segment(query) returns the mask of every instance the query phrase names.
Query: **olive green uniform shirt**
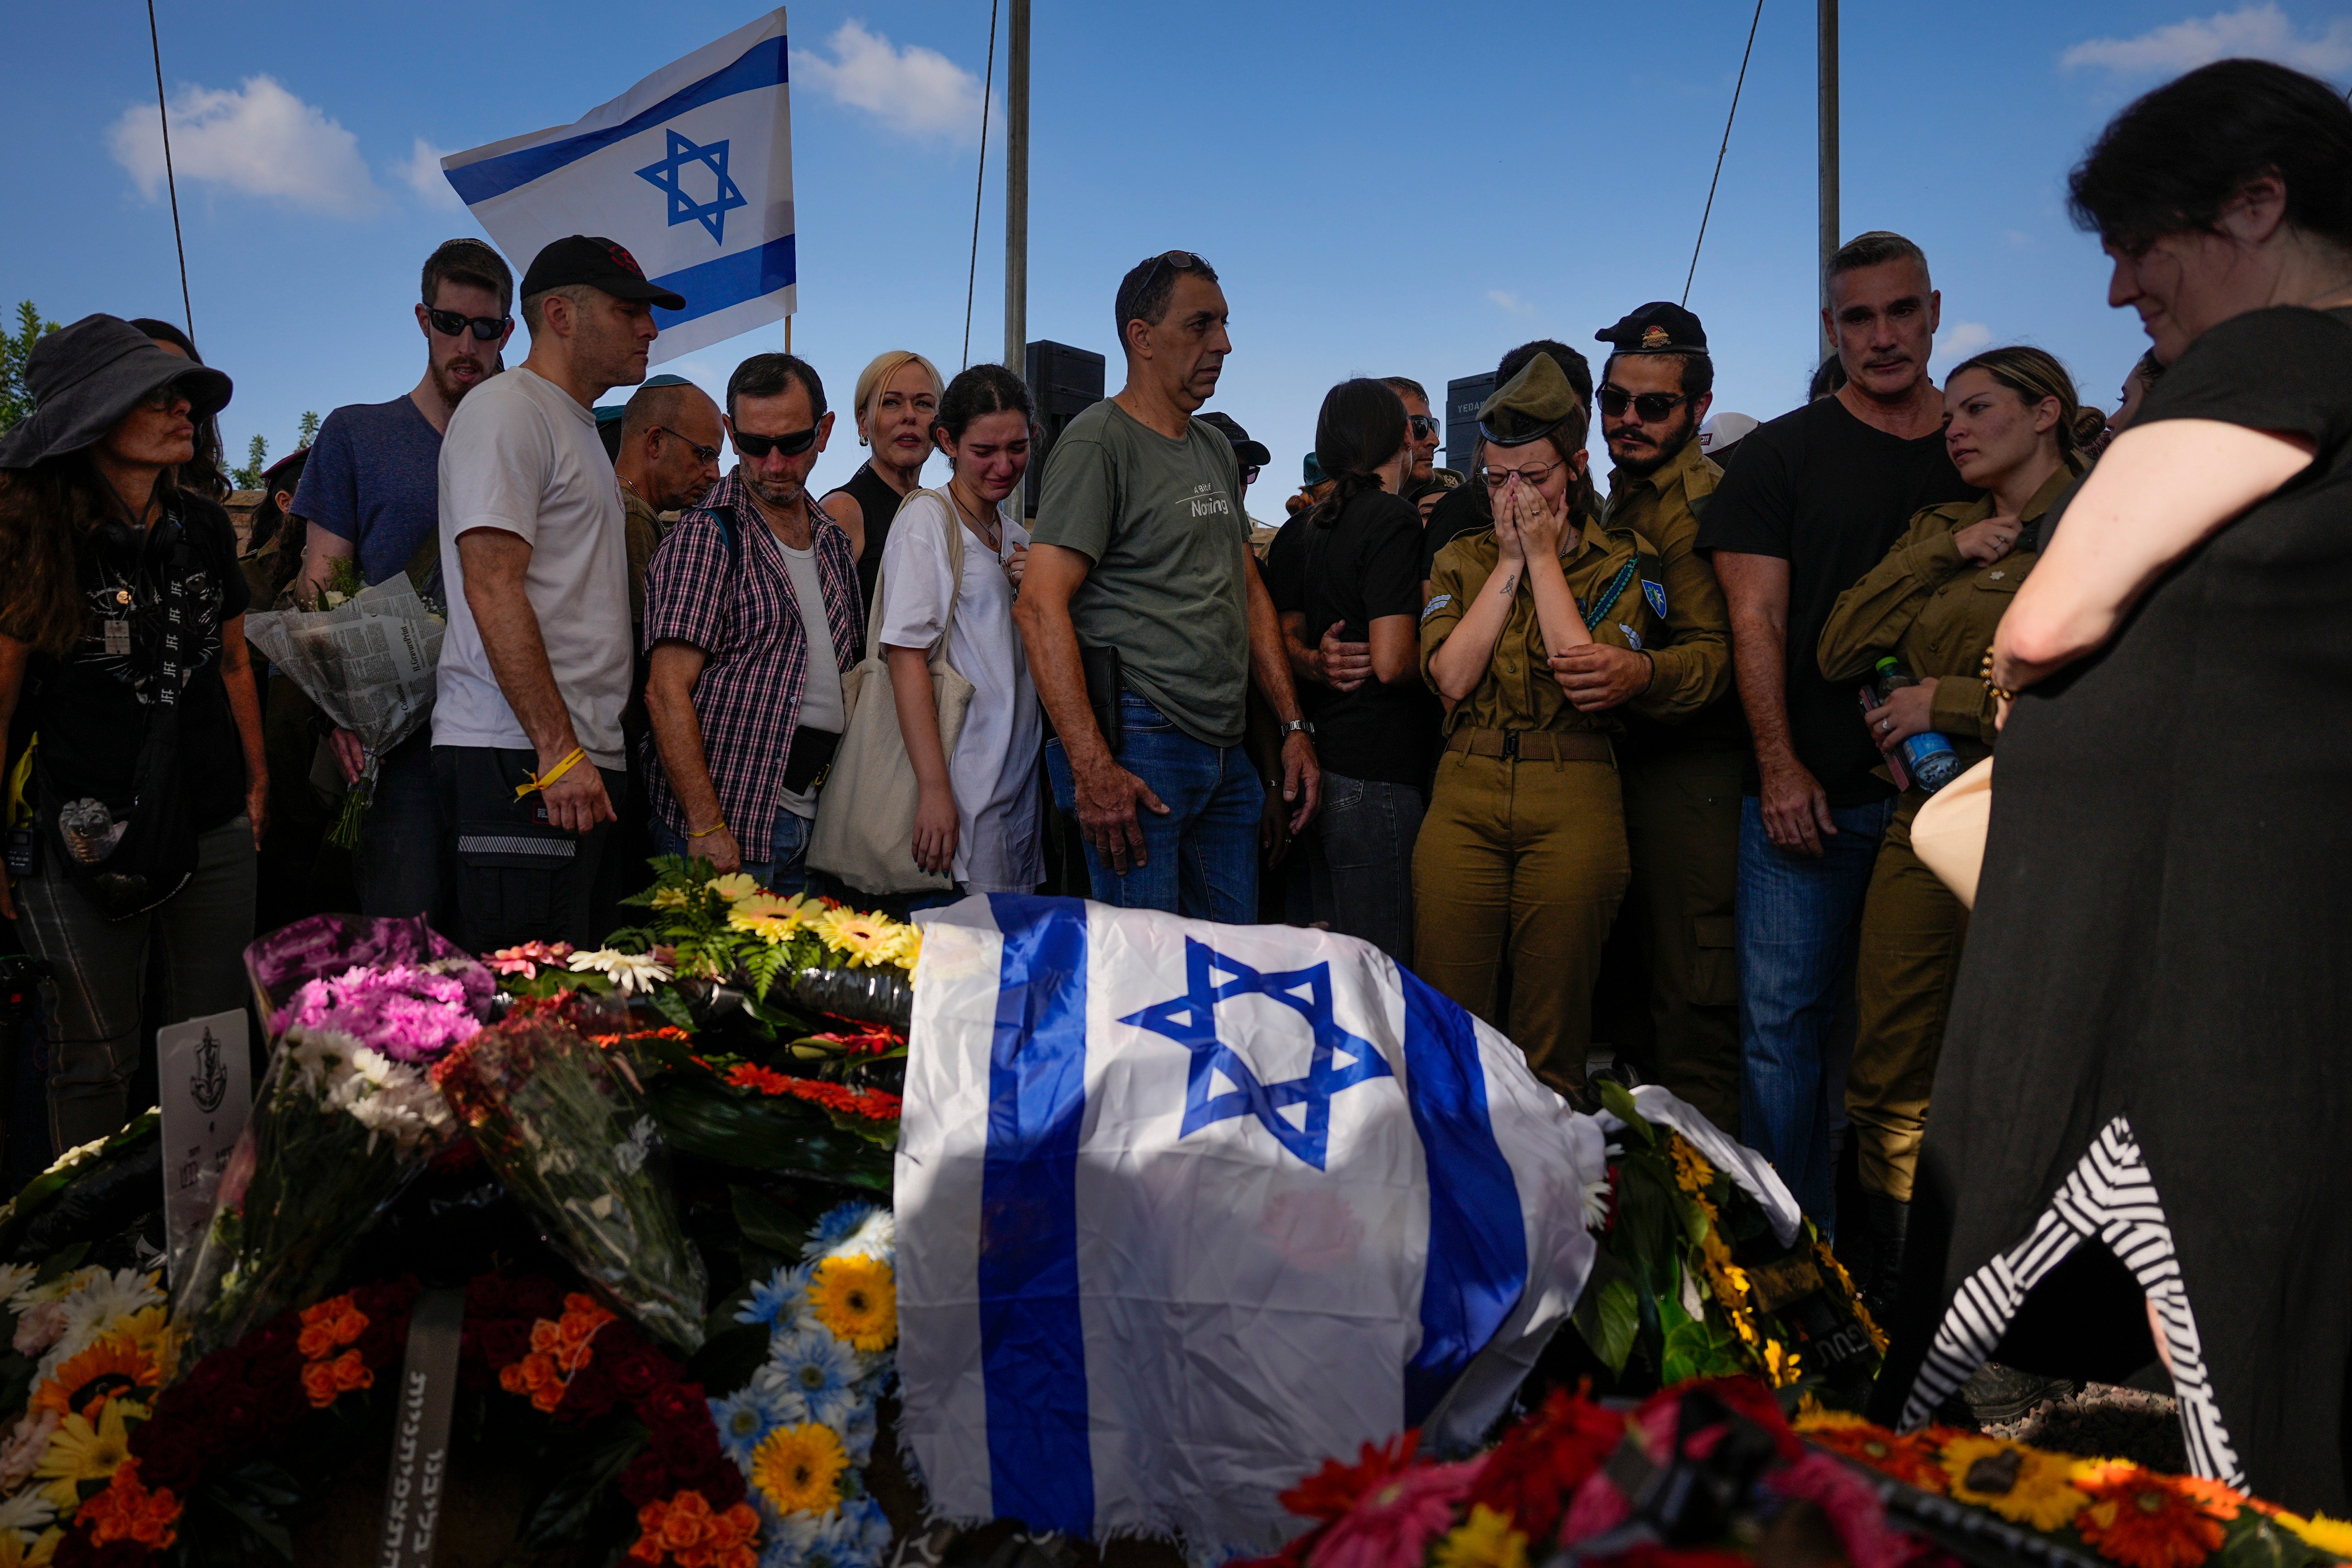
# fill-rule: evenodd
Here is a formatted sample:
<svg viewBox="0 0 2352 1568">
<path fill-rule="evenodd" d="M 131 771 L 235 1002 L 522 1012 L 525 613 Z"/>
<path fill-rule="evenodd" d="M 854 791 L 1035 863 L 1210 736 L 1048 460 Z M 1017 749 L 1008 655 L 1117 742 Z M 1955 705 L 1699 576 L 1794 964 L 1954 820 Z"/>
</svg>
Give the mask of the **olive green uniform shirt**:
<svg viewBox="0 0 2352 1568">
<path fill-rule="evenodd" d="M 1696 551 L 1700 514 L 1720 479 L 1721 468 L 1704 455 L 1695 438 L 1653 474 L 1633 479 L 1612 473 L 1610 496 L 1602 515 L 1604 527 L 1631 530 L 1656 551 L 1670 642 L 1651 650 L 1656 672 L 1649 696 L 1665 698 L 1674 715 L 1693 715 L 1730 696 L 1733 683 L 1727 605 L 1709 562 Z M 1741 738 L 1733 714 L 1734 742 Z"/>
<path fill-rule="evenodd" d="M 1922 680 L 1934 677 L 1939 682 L 1931 702 L 1931 723 L 1969 763 L 1990 754 L 1996 736 L 1994 705 L 1980 663 L 2018 587 L 2038 562 L 2038 552 L 2020 550 L 1987 565 L 1962 555 L 1954 540 L 1957 532 L 1993 516 L 1998 503 L 1989 495 L 1974 502 L 1948 503 L 1920 510 L 1881 563 L 1839 597 L 1821 637 L 1818 658 L 1824 678 L 1860 683 L 1874 678 L 1875 660 L 1893 654 Z M 2034 524 L 2077 476 L 2063 467 L 2039 488 L 2024 508 L 2021 523 Z"/>
<path fill-rule="evenodd" d="M 1571 706 L 1550 670 L 1533 595 L 1523 577 L 1481 683 L 1443 721 L 1446 734 L 1462 728 L 1614 732 L 1622 730 L 1619 709 L 1587 714 Z M 1657 552 L 1631 529 L 1607 528 L 1588 517 L 1574 548 L 1562 561 L 1566 581 L 1596 643 L 1642 651 L 1666 642 L 1670 632 L 1642 590 L 1640 561 Z M 1431 596 L 1423 612 L 1420 631 L 1423 679 L 1428 679 L 1430 661 L 1486 586 L 1500 558 L 1492 526 L 1457 538 L 1440 551 L 1432 566 Z M 1696 706 L 1688 681 L 1657 679 L 1646 692 L 1622 706 L 1657 718 L 1679 717 Z"/>
<path fill-rule="evenodd" d="M 665 518 L 626 485 L 620 487 L 625 508 L 625 533 L 628 572 L 628 596 L 632 626 L 641 626 L 644 619 L 645 585 L 649 561 L 666 531 Z"/>
</svg>

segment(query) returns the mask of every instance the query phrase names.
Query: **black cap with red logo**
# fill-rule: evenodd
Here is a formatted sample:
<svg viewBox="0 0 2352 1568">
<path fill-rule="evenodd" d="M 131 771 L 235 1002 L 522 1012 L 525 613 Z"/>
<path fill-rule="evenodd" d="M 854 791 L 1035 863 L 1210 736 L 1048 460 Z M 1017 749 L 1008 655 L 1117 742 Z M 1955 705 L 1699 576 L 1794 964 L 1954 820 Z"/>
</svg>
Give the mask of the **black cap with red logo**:
<svg viewBox="0 0 2352 1568">
<path fill-rule="evenodd" d="M 623 300 L 646 300 L 668 310 L 683 310 L 686 302 L 682 296 L 649 281 L 629 250 L 609 238 L 574 235 L 550 243 L 534 257 L 519 290 L 525 299 L 551 289 L 584 283 Z"/>
</svg>

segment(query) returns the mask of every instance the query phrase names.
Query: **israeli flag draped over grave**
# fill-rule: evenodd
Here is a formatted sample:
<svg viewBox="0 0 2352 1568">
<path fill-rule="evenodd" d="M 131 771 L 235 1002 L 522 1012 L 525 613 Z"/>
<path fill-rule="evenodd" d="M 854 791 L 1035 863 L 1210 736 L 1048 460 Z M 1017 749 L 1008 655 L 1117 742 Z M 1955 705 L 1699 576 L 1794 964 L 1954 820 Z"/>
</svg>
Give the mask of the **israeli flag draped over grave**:
<svg viewBox="0 0 2352 1568">
<path fill-rule="evenodd" d="M 545 244 L 573 233 L 609 237 L 631 251 L 648 279 L 685 298 L 683 310 L 654 310 L 660 332 L 649 357 L 658 363 L 763 325 L 794 311 L 796 283 L 785 12 L 779 10 L 657 71 L 572 125 L 552 128 L 450 155 L 442 161 L 446 177 L 520 274 Z"/>
<path fill-rule="evenodd" d="M 1582 1287 L 1595 1250 L 1583 1221 L 1586 1185 L 1605 1179 L 1603 1133 L 1536 1079 L 1513 1045 L 1361 941 L 1307 930 L 1221 926 L 1070 900 L 991 894 L 925 915 L 896 1177 L 903 1436 L 940 1514 L 1097 1536 L 1181 1533 L 1196 1551 L 1270 1550 L 1294 1531 L 1276 1496 L 1321 1459 L 1417 1424 L 1437 1441 L 1472 1441 L 1499 1410 Z"/>
</svg>

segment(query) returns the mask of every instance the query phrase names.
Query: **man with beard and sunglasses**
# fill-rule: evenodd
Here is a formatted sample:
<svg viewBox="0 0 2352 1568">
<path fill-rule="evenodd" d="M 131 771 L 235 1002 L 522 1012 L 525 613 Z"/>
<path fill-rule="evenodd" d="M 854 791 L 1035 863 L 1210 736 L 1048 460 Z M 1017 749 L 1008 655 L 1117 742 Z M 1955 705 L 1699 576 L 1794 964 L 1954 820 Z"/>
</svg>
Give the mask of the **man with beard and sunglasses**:
<svg viewBox="0 0 2352 1568">
<path fill-rule="evenodd" d="M 646 700 L 652 731 L 648 774 L 656 842 L 663 853 L 701 857 L 722 874 L 741 870 L 780 894 L 805 890 L 807 848 L 820 786 L 846 721 L 842 678 L 862 657 L 861 595 L 854 548 L 805 487 L 835 423 L 816 372 L 798 357 L 769 352 L 745 360 L 730 376 L 726 392 L 726 428 L 740 463 L 665 535 L 648 568 L 643 640 L 651 656 Z"/>
<path fill-rule="evenodd" d="M 1633 1058 L 1644 1071 L 1736 1137 L 1739 1128 L 1740 1061 L 1732 930 L 1745 729 L 1732 689 L 1728 614 L 1710 563 L 1696 551 L 1700 521 L 1722 471 L 1703 452 L 1696 435 L 1712 402 L 1713 370 L 1703 326 L 1696 315 L 1663 300 L 1644 305 L 1595 336 L 1612 348 L 1597 393 L 1603 435 L 1612 461 L 1603 525 L 1633 530 L 1656 555 L 1658 569 L 1642 587 L 1675 635 L 1637 657 L 1599 642 L 1563 655 L 1564 689 L 1577 707 L 1592 711 L 1662 688 L 1686 694 L 1672 723 L 1626 706 L 1618 758 L 1633 876 L 1620 918 L 1646 973 L 1647 1011 L 1630 1019 Z"/>
<path fill-rule="evenodd" d="M 438 526 L 450 616 L 437 673 L 432 765 L 445 821 L 455 830 L 457 921 L 466 946 L 478 952 L 540 939 L 593 945 L 592 893 L 612 825 L 627 795 L 622 714 L 632 690 L 625 516 L 618 482 L 597 432 L 592 405 L 612 386 L 642 383 L 656 330 L 652 309 L 684 310 L 683 297 L 646 279 L 629 251 L 607 238 L 572 235 L 544 247 L 527 271 L 520 292 L 530 355 L 468 397 L 452 420 L 440 456 Z"/>
<path fill-rule="evenodd" d="M 499 371 L 500 352 L 512 333 L 513 276 L 504 258 L 480 240 L 458 237 L 442 243 L 425 261 L 415 318 L 428 348 L 425 372 L 413 390 L 386 403 L 344 405 L 330 413 L 317 432 L 295 496 L 292 528 L 310 522 L 295 595 L 312 604 L 341 562 L 353 562 L 361 580 L 373 585 L 405 569 L 421 594 L 440 595 L 437 464 L 445 434 L 461 400 Z M 430 735 L 421 731 L 382 758 L 352 866 L 362 913 L 376 916 L 446 916 L 446 867 L 431 847 L 442 838 L 430 765 Z M 331 731 L 330 744 L 346 782 L 357 780 L 367 763 L 356 736 L 341 729 Z"/>
</svg>

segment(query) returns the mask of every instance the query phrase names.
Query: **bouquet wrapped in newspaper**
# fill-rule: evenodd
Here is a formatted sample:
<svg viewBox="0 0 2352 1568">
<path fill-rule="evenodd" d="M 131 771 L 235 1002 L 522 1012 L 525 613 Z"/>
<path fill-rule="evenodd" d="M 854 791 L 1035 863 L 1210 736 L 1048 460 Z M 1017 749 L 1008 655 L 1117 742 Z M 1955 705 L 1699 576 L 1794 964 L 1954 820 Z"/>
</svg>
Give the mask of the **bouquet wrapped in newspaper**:
<svg viewBox="0 0 2352 1568">
<path fill-rule="evenodd" d="M 552 1247 L 644 1327 L 688 1354 L 700 1348 L 707 1278 L 686 1237 L 653 1116 L 624 1050 L 606 1051 L 574 1030 L 557 1003 L 524 999 L 500 1023 L 479 1032 L 433 1068 L 433 1080 L 504 1185 L 536 1214 Z"/>
<path fill-rule="evenodd" d="M 254 944 L 247 962 L 269 1014 L 276 1052 L 251 1116 L 223 1175 L 212 1216 L 185 1279 L 176 1288 L 173 1318 L 193 1334 L 193 1361 L 238 1341 L 268 1317 L 323 1296 L 368 1228 L 450 1138 L 455 1124 L 427 1074 L 433 1063 L 480 1027 L 496 987 L 488 971 L 464 955 L 416 959 L 415 921 L 307 921 Z M 390 961 L 334 967 L 329 931 L 349 937 L 349 951 L 386 955 Z M 296 983 L 282 1007 L 264 974 Z M 426 949 L 446 945 L 426 931 Z"/>
<path fill-rule="evenodd" d="M 365 769 L 346 797 L 343 809 L 330 837 L 339 847 L 355 847 L 362 816 L 366 810 L 382 757 L 424 725 L 430 716 L 445 620 L 418 593 L 404 572 L 350 594 L 332 586 L 320 595 L 319 608 L 258 612 L 247 616 L 247 639 L 287 674 L 335 725 L 356 734 L 366 756 Z"/>
</svg>

